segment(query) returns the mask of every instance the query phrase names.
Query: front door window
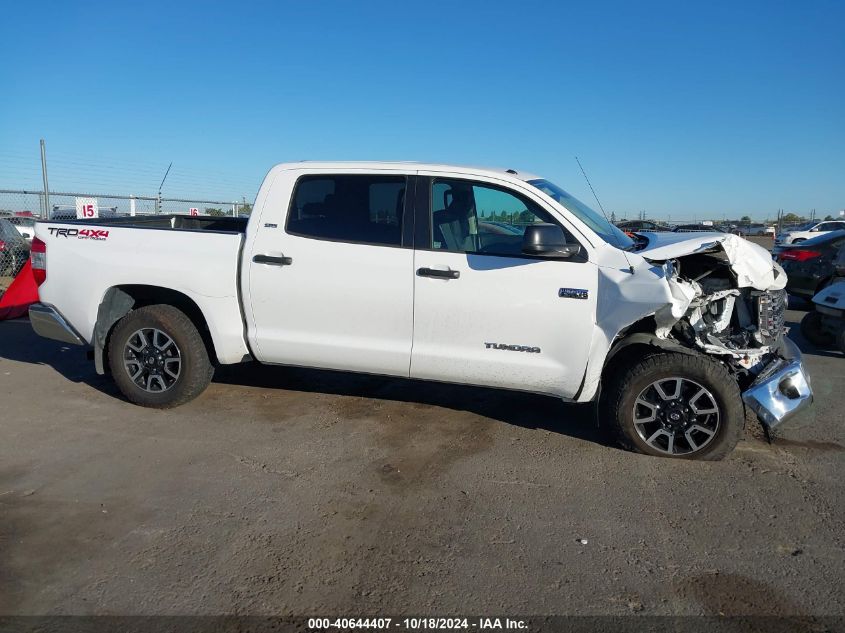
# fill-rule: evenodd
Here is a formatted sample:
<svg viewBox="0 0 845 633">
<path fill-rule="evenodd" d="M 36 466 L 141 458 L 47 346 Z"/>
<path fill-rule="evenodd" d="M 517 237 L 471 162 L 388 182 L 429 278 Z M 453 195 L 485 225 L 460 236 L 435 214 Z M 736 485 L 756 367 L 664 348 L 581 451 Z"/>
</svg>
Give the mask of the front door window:
<svg viewBox="0 0 845 633">
<path fill-rule="evenodd" d="M 431 249 L 453 252 L 503 256 L 521 256 L 523 235 L 527 226 L 534 223 L 556 223 L 550 214 L 529 200 L 503 189 L 474 182 L 454 179 L 437 179 L 432 183 L 431 210 Z M 575 240 L 567 234 L 567 240 Z"/>
</svg>

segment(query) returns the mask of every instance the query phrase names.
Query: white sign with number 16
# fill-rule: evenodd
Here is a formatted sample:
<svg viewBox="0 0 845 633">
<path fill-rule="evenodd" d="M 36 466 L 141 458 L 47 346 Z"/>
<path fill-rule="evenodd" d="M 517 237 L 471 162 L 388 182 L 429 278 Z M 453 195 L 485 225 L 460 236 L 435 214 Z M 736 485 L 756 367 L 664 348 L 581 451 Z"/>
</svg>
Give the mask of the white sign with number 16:
<svg viewBox="0 0 845 633">
<path fill-rule="evenodd" d="M 96 198 L 86 198 L 78 197 L 75 199 L 76 209 L 76 215 L 77 219 L 86 219 L 97 218 L 99 217 L 98 208 L 98 202 Z"/>
</svg>

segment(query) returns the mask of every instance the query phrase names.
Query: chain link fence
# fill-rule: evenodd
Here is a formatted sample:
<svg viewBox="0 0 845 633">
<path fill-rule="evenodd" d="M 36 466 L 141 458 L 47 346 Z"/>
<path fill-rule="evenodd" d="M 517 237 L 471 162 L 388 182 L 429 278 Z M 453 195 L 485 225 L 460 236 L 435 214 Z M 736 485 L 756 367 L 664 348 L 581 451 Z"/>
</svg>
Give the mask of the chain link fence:
<svg viewBox="0 0 845 633">
<path fill-rule="evenodd" d="M 14 215 L 32 217 L 39 219 L 65 219 L 76 216 L 76 198 L 95 199 L 101 217 L 143 215 L 155 214 L 238 215 L 249 211 L 250 207 L 246 202 L 196 199 L 188 198 L 173 198 L 77 192 L 49 192 L 49 202 L 42 191 L 35 191 L 0 189 L 0 216 Z"/>
<path fill-rule="evenodd" d="M 29 256 L 31 240 L 34 233 L 34 219 L 24 217 L 0 214 L 0 295 L 4 292 L 16 275 L 20 272 Z"/>
</svg>

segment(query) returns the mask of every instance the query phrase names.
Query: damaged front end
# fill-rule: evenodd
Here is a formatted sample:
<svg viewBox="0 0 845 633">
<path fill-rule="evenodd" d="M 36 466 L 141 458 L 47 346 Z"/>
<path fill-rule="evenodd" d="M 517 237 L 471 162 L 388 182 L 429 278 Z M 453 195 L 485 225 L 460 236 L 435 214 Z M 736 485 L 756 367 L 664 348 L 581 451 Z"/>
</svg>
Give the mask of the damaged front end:
<svg viewBox="0 0 845 633">
<path fill-rule="evenodd" d="M 784 321 L 787 304 L 786 275 L 764 249 L 732 235 L 721 235 L 685 253 L 681 251 L 681 243 L 644 249 L 643 257 L 655 263 L 658 253 L 675 254 L 661 261 L 673 301 L 655 313 L 656 335 L 719 358 L 732 371 L 741 387 L 746 406 L 755 412 L 767 433 L 812 402 L 812 390 L 798 350 L 786 337 Z"/>
</svg>

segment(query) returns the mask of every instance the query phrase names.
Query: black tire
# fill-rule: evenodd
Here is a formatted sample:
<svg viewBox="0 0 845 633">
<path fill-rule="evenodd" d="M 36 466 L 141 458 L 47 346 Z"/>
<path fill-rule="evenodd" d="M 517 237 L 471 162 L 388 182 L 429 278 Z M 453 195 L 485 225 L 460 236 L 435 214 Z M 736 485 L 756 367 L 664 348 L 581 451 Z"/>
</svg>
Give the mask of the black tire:
<svg viewBox="0 0 845 633">
<path fill-rule="evenodd" d="M 829 333 L 822 329 L 821 315 L 813 309 L 805 314 L 800 323 L 800 327 L 801 333 L 805 339 L 817 347 L 827 347 L 834 343 L 834 337 Z"/>
<path fill-rule="evenodd" d="M 715 461 L 723 459 L 730 454 L 744 433 L 745 411 L 737 381 L 720 362 L 705 357 L 680 353 L 658 353 L 612 371 L 605 377 L 599 409 L 603 422 L 609 422 L 614 429 L 619 442 L 627 449 L 654 456 Z M 677 432 L 664 430 L 659 432 L 676 436 L 662 451 L 648 443 L 638 432 L 634 420 L 638 398 L 652 388 L 654 383 L 665 380 L 672 385 L 673 379 L 681 379 L 685 389 L 703 387 L 709 402 L 715 403 L 716 413 L 700 417 L 690 417 L 686 427 L 682 426 L 686 417 L 678 423 Z M 651 423 L 639 423 L 645 434 L 651 436 L 653 427 L 664 428 L 663 422 L 656 421 Z M 699 426 L 699 422 L 711 425 L 707 430 L 713 432 L 708 436 L 690 427 Z M 674 407 L 685 400 L 681 398 L 661 403 L 658 409 L 669 404 Z M 693 449 L 686 435 L 687 431 L 694 435 L 699 448 Z M 700 401 L 690 394 L 687 404 L 691 406 Z M 656 415 L 667 415 L 666 409 Z M 678 452 L 669 453 L 666 449 Z"/>
<path fill-rule="evenodd" d="M 139 405 L 152 408 L 172 408 L 186 403 L 200 395 L 211 381 L 214 371 L 203 339 L 193 322 L 181 310 L 169 305 L 151 305 L 134 310 L 121 319 L 112 331 L 108 346 L 109 365 L 116 384 L 128 400 Z M 176 350 L 170 354 L 179 355 L 179 369 L 175 378 L 158 373 L 168 381 L 172 381 L 171 385 L 159 391 L 149 391 L 133 379 L 124 360 L 132 356 L 138 356 L 128 346 L 138 332 L 151 329 L 158 330 L 175 343 Z M 130 359 L 131 367 L 140 368 L 143 364 Z"/>
</svg>

